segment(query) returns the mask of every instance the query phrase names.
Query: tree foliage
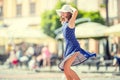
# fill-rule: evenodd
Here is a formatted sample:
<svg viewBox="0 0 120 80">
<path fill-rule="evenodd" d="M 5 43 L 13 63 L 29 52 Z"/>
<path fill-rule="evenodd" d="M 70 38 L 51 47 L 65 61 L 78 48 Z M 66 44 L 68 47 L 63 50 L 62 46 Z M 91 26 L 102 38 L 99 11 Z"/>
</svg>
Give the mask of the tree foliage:
<svg viewBox="0 0 120 80">
<path fill-rule="evenodd" d="M 63 5 L 66 3 L 59 1 L 53 10 L 47 11 L 46 10 L 43 14 L 42 12 L 41 19 L 41 24 L 42 28 L 46 34 L 52 37 L 55 37 L 54 31 L 58 28 L 61 27 L 61 24 L 59 20 L 59 17 L 56 12 L 56 9 L 60 9 L 62 5 Z"/>
<path fill-rule="evenodd" d="M 84 15 L 81 17 L 88 18 L 89 17 L 90 18 L 92 22 L 97 22 L 98 23 L 105 24 L 105 22 L 103 18 L 101 16 L 99 11 L 96 11 L 92 12 L 94 11 L 89 12 L 81 11 L 80 9 L 80 12 L 79 10 L 80 14 Z"/>
<path fill-rule="evenodd" d="M 53 10 L 48 10 L 43 12 L 41 16 L 41 24 L 40 24 L 44 32 L 48 35 L 52 37 L 55 37 L 56 36 L 54 32 L 54 31 L 62 26 L 59 20 L 59 16 L 57 15 L 56 10 L 61 8 L 62 6 L 63 5 L 67 3 L 59 1 L 58 2 Z M 77 18 L 89 18 L 92 20 L 90 21 L 97 22 L 103 24 L 105 23 L 99 12 L 87 12 L 79 10 Z M 74 7 L 76 7 L 73 3 L 69 3 Z"/>
</svg>

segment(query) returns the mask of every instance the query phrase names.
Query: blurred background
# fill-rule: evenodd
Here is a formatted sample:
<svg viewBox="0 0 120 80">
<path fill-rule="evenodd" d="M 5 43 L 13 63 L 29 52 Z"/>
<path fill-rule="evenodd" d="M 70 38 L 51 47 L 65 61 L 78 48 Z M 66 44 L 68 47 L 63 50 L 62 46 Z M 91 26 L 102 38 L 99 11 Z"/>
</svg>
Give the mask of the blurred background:
<svg viewBox="0 0 120 80">
<path fill-rule="evenodd" d="M 72 67 L 80 74 L 83 79 L 84 80 L 88 80 L 90 76 L 92 80 L 96 80 L 101 79 L 100 76 L 104 76 L 101 78 L 107 80 L 112 80 L 114 76 L 115 80 L 116 80 L 120 79 L 119 74 L 120 76 L 119 70 L 120 72 L 120 4 L 120 0 L 64 0 L 0 0 L 0 78 L 1 80 L 8 79 L 14 80 L 18 79 L 25 79 L 36 80 L 41 77 L 41 80 L 65 80 L 65 76 L 63 76 L 63 73 L 59 70 L 57 66 L 61 60 L 62 59 L 62 55 L 64 52 L 64 40 L 62 34 L 61 26 L 62 26 L 59 20 L 59 16 L 56 14 L 56 10 L 61 8 L 63 4 L 68 4 L 78 9 L 78 15 L 76 21 L 76 29 L 75 33 L 81 47 L 89 52 L 96 53 L 98 57 L 90 59 L 78 67 Z M 13 76 L 10 75 L 15 73 L 18 75 L 17 77 Z M 86 79 L 86 73 L 91 74 Z M 26 74 L 23 77 L 21 78 L 21 74 Z M 47 74 L 49 76 L 47 77 L 42 77 Z M 107 78 L 105 75 L 101 75 L 101 73 L 106 74 Z M 56 76 L 53 75 L 56 74 Z"/>
</svg>

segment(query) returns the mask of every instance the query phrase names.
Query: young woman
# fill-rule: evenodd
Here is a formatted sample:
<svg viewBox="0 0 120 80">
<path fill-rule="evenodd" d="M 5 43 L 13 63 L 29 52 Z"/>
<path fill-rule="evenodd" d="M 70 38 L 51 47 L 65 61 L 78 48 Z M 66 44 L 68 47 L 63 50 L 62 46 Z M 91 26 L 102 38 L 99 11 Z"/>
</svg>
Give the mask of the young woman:
<svg viewBox="0 0 120 80">
<path fill-rule="evenodd" d="M 79 44 L 75 36 L 75 21 L 78 13 L 77 9 L 74 8 L 69 5 L 64 5 L 61 9 L 57 10 L 56 11 L 60 17 L 60 20 L 62 24 L 62 28 L 63 34 L 65 40 L 66 46 L 65 51 L 63 55 L 64 59 L 63 60 L 59 65 L 59 68 L 65 73 L 67 80 L 80 80 L 80 79 L 76 73 L 70 68 L 72 66 L 70 65 L 75 65 L 79 64 L 83 62 L 89 58 L 95 56 L 96 56 L 96 54 L 92 54 L 82 49 Z"/>
</svg>

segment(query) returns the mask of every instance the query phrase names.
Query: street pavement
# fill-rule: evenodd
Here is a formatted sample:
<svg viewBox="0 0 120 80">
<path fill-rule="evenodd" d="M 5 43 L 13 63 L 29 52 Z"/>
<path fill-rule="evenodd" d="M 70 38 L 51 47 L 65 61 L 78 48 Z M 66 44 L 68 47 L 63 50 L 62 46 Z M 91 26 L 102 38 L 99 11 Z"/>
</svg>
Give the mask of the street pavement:
<svg viewBox="0 0 120 80">
<path fill-rule="evenodd" d="M 66 80 L 65 77 L 64 73 L 63 72 L 59 70 L 57 66 L 54 66 L 51 68 L 48 67 L 40 68 L 39 69 L 35 71 L 36 70 L 30 70 L 24 67 L 25 68 L 20 68 L 8 69 L 6 66 L 0 65 L 0 80 Z M 105 67 L 101 67 L 99 71 L 96 71 L 96 67 L 91 67 L 91 70 L 88 69 L 88 66 L 80 65 L 82 66 L 72 67 L 72 68 L 79 76 L 81 79 L 82 80 L 120 80 L 120 72 L 117 71 L 117 72 L 114 71 L 114 67 L 109 67 L 107 72 L 105 69 Z"/>
</svg>

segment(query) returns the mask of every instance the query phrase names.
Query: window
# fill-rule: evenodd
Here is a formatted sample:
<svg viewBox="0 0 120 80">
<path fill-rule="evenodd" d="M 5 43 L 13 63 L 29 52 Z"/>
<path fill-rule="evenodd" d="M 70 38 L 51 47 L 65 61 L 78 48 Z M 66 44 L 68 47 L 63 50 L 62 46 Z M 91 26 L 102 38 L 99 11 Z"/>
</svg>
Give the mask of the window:
<svg viewBox="0 0 120 80">
<path fill-rule="evenodd" d="M 22 5 L 21 4 L 17 4 L 16 11 L 16 16 L 21 16 L 22 14 Z"/>
<path fill-rule="evenodd" d="M 35 4 L 36 3 L 32 2 L 30 4 L 30 14 L 33 15 L 35 14 Z"/>
</svg>

